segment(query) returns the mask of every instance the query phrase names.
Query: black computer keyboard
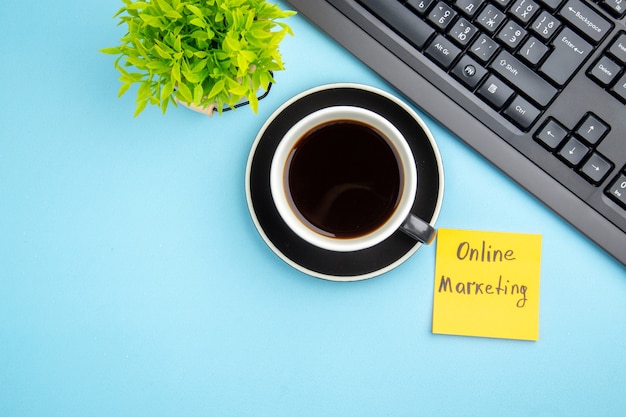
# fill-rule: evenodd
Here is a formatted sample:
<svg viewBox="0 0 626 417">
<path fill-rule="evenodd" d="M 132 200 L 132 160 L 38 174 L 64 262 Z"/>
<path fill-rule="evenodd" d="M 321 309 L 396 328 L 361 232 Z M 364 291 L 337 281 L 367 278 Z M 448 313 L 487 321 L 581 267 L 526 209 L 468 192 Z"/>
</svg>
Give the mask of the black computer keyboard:
<svg viewBox="0 0 626 417">
<path fill-rule="evenodd" d="M 436 119 L 626 266 L 626 25 L 626 0 L 405 0 L 287 0 L 293 7 L 339 42 L 388 81 L 409 99 Z"/>
</svg>

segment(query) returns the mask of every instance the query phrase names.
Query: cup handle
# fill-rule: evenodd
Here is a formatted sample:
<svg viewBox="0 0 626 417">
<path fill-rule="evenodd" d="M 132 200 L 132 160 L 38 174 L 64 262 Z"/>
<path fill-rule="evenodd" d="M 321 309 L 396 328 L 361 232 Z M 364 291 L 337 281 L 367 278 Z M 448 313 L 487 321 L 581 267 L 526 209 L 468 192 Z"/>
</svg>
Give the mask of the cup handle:
<svg viewBox="0 0 626 417">
<path fill-rule="evenodd" d="M 410 213 L 409 215 L 400 228 L 404 233 L 418 241 L 426 244 L 430 244 L 434 239 L 436 235 L 436 230 L 427 222 L 416 216 Z"/>
</svg>

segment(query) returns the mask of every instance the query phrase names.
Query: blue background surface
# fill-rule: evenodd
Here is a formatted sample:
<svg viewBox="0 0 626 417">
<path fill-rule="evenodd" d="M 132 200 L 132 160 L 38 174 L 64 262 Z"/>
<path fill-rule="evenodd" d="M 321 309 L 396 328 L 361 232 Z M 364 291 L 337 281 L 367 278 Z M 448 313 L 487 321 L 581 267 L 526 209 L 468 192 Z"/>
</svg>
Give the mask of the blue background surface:
<svg viewBox="0 0 626 417">
<path fill-rule="evenodd" d="M 276 74 L 278 83 L 255 115 L 247 108 L 209 119 L 184 109 L 171 108 L 165 117 L 153 107 L 134 120 L 133 91 L 117 100 L 119 84 L 112 57 L 96 52 L 101 48 L 115 45 L 124 32 L 111 17 L 122 4 L 118 0 L 35 2 L 5 2 L 0 13 L 0 304 L 0 416 L 458 416 L 614 416 L 626 413 L 626 269 L 509 180 L 432 120 L 425 118 L 438 142 L 445 166 L 446 190 L 438 227 L 536 233 L 543 235 L 539 342 L 432 335 L 431 330 L 435 245 L 422 248 L 404 264 L 383 276 L 357 283 L 333 283 L 309 277 L 286 265 L 267 247 L 255 229 L 246 206 L 244 176 L 247 157 L 255 135 L 272 112 L 292 96 L 308 88 L 332 82 L 358 82 L 396 92 L 300 16 L 289 19 L 296 35 L 285 40 L 281 48 L 288 70 Z"/>
</svg>

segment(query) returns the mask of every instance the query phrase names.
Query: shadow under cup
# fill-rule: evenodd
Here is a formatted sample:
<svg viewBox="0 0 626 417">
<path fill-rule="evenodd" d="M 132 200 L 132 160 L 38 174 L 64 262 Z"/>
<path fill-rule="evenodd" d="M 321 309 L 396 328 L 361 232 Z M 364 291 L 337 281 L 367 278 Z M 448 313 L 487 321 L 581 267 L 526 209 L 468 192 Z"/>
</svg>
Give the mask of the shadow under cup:
<svg viewBox="0 0 626 417">
<path fill-rule="evenodd" d="M 303 239 L 321 248 L 340 252 L 355 251 L 376 245 L 399 229 L 421 242 L 430 243 L 434 236 L 434 230 L 429 224 L 410 213 L 417 189 L 417 172 L 411 149 L 402 134 L 385 118 L 367 109 L 349 106 L 334 106 L 312 113 L 293 126 L 283 137 L 273 157 L 270 174 L 270 184 L 272 197 L 280 215 L 288 226 Z"/>
</svg>

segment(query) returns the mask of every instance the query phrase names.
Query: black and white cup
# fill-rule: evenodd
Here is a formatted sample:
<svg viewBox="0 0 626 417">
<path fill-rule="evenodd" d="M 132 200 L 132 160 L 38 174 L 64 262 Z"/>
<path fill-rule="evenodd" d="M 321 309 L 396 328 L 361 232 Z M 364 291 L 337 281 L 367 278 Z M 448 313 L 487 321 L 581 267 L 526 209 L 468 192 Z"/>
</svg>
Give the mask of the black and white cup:
<svg viewBox="0 0 626 417">
<path fill-rule="evenodd" d="M 270 185 L 272 199 L 282 219 L 295 234 L 316 247 L 337 252 L 357 251 L 375 246 L 400 229 L 418 242 L 429 244 L 437 233 L 432 225 L 411 212 L 420 181 L 411 149 L 401 132 L 388 120 L 375 112 L 361 107 L 339 105 L 321 109 L 306 116 L 289 129 L 278 145 L 271 162 Z M 432 135 L 424 123 L 419 124 L 432 143 Z"/>
</svg>

